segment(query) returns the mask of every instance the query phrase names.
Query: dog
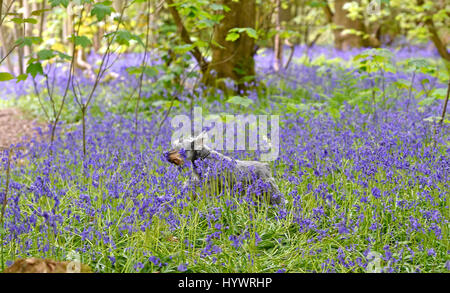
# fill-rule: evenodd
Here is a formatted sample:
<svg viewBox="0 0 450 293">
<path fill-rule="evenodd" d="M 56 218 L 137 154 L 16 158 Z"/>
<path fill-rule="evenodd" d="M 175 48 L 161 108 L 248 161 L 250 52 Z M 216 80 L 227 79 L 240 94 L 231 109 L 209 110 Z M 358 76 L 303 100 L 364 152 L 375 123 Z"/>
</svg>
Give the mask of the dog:
<svg viewBox="0 0 450 293">
<path fill-rule="evenodd" d="M 174 148 L 165 154 L 167 161 L 182 168 L 188 160 L 192 163 L 193 175 L 188 182 L 185 182 L 183 187 L 198 183 L 205 177 L 210 181 L 213 176 L 220 179 L 219 192 L 224 192 L 228 187 L 228 190 L 243 188 L 247 195 L 257 195 L 258 198 L 263 198 L 273 204 L 284 204 L 285 200 L 280 192 L 275 180 L 272 176 L 272 172 L 269 164 L 258 161 L 249 161 L 235 160 L 216 151 L 207 146 L 205 142 L 209 139 L 205 131 L 196 137 L 192 137 L 176 140 L 172 146 Z M 207 160 L 207 164 L 203 163 Z"/>
</svg>

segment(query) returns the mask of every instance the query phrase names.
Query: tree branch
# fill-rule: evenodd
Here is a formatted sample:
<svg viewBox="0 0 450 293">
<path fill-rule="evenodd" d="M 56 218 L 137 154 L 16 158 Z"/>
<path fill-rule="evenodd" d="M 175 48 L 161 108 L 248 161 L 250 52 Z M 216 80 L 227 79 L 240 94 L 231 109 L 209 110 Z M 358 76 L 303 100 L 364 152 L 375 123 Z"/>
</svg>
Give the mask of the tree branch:
<svg viewBox="0 0 450 293">
<path fill-rule="evenodd" d="M 332 23 L 332 20 L 334 15 L 329 5 L 328 1 L 324 0 L 326 1 L 323 1 L 323 10 L 325 14 L 326 19 L 328 23 Z"/>
<path fill-rule="evenodd" d="M 174 20 L 177 27 L 178 32 L 180 35 L 183 42 L 187 44 L 193 44 L 190 38 L 188 31 L 187 31 L 177 10 L 173 1 L 171 0 L 166 0 L 169 6 L 169 10 Z M 197 47 L 194 47 L 191 51 L 199 66 L 203 74 L 207 71 L 208 67 L 208 63 L 203 57 L 200 51 Z"/>
<path fill-rule="evenodd" d="M 431 35 L 430 38 L 433 43 L 438 51 L 441 57 L 446 60 L 450 62 L 450 55 L 447 50 L 446 46 L 442 41 L 440 38 L 431 15 L 427 15 L 425 20 L 424 22 L 428 30 Z M 424 5 L 424 1 L 422 0 L 417 0 L 417 4 L 420 6 Z"/>
</svg>

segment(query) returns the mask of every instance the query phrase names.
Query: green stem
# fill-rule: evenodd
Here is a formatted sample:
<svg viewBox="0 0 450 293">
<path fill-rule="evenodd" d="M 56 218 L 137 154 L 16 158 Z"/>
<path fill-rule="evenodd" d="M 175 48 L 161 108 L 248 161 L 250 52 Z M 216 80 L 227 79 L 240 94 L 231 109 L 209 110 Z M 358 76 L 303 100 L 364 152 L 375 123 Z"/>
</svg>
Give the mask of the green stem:
<svg viewBox="0 0 450 293">
<path fill-rule="evenodd" d="M 438 126 L 437 124 L 434 130 L 434 147 L 436 147 L 437 143 L 437 136 L 436 138 L 437 132 L 437 128 L 442 126 L 442 124 L 445 118 L 446 112 L 446 110 L 448 103 L 450 92 L 450 79 L 449 79 L 447 91 L 446 98 L 444 104 L 442 113 L 441 118 L 439 121 Z"/>
<path fill-rule="evenodd" d="M 8 161 L 6 169 L 6 180 L 5 193 L 4 197 L 1 211 L 0 224 L 1 244 L 1 268 L 2 272 L 4 269 L 4 242 L 3 244 L 4 239 L 4 235 L 3 230 L 4 230 L 3 226 L 4 222 L 4 215 L 6 207 L 7 201 L 7 197 L 9 189 L 10 173 L 10 165 L 12 153 L 12 149 L 8 149 Z"/>
</svg>

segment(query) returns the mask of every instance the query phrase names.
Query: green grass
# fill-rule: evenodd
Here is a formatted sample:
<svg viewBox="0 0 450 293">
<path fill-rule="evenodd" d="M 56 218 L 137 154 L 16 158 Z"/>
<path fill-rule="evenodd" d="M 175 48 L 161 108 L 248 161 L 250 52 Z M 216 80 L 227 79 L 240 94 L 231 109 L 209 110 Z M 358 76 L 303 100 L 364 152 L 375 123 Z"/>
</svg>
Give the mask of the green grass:
<svg viewBox="0 0 450 293">
<path fill-rule="evenodd" d="M 127 217 L 135 212 L 133 202 L 144 200 L 142 193 L 135 198 L 126 197 L 121 194 L 117 199 L 103 196 L 108 191 L 100 179 L 98 188 L 93 188 L 89 178 L 85 179 L 94 210 L 102 210 L 102 205 L 109 204 L 110 208 L 104 209 L 93 217 L 87 216 L 87 210 L 71 203 L 78 198 L 80 191 L 75 188 L 79 179 L 83 177 L 80 164 L 69 167 L 76 170 L 78 178 L 72 182 L 50 175 L 50 186 L 57 190 L 68 189 L 55 213 L 58 214 L 70 208 L 73 214 L 64 218 L 61 227 L 71 227 L 57 235 L 40 217 L 36 226 L 41 230 L 19 235 L 19 244 L 31 239 L 33 246 L 27 250 L 28 255 L 48 257 L 64 260 L 70 252 L 80 248 L 87 249 L 81 255 L 82 262 L 90 265 L 98 272 L 135 272 L 134 265 L 140 262 L 144 264 L 140 272 L 177 272 L 177 264 L 188 263 L 188 272 L 274 272 L 282 268 L 289 272 L 323 272 L 322 264 L 329 259 L 335 259 L 339 248 L 345 251 L 345 261 L 354 261 L 358 258 L 365 259 L 364 253 L 367 249 L 382 253 L 384 246 L 399 243 L 413 247 L 419 242 L 424 247 L 434 247 L 438 254 L 435 258 L 427 256 L 426 252 L 414 251 L 418 255 L 409 259 L 406 255 L 399 265 L 399 271 L 413 272 L 419 265 L 422 271 L 444 272 L 445 253 L 449 248 L 449 237 L 448 224 L 442 226 L 443 241 L 439 241 L 430 233 L 407 233 L 400 223 L 407 223 L 409 215 L 421 219 L 420 208 L 429 208 L 427 201 L 421 201 L 419 206 L 404 210 L 391 199 L 416 200 L 418 191 L 417 185 L 407 192 L 402 191 L 392 198 L 370 199 L 366 205 L 358 202 L 355 191 L 362 193 L 377 185 L 380 189 L 393 187 L 377 183 L 386 178 L 381 170 L 371 181 L 368 188 L 363 188 L 347 179 L 342 173 L 334 173 L 322 179 L 305 175 L 308 179 L 295 186 L 280 178 L 279 183 L 283 194 L 296 190 L 300 196 L 300 204 L 295 204 L 290 196 L 286 208 L 287 218 L 279 219 L 280 211 L 269 206 L 255 207 L 239 203 L 228 195 L 222 198 L 208 196 L 206 190 L 202 190 L 202 196 L 194 201 L 183 199 L 166 203 L 172 209 L 170 214 L 163 207 L 151 217 L 151 224 L 144 231 L 140 230 L 141 225 L 148 223 L 147 219 L 139 219 L 130 225 L 138 231 L 130 233 L 118 229 Z M 38 206 L 44 211 L 51 211 L 55 200 L 44 196 L 36 203 L 32 193 L 22 194 L 19 204 L 21 211 L 20 217 L 29 217 Z M 334 218 L 344 213 L 354 220 L 361 214 L 356 212 L 355 204 L 360 205 L 364 217 L 356 233 L 340 235 L 332 223 Z M 298 216 L 306 218 L 312 217 L 314 207 L 323 206 L 326 215 L 314 223 L 318 228 L 331 231 L 323 238 L 312 230 L 302 232 L 293 217 Z M 310 183 L 313 189 L 323 182 L 342 186 L 341 193 L 332 193 L 337 203 L 329 206 L 323 198 L 316 198 L 306 187 Z M 80 233 L 75 233 L 75 228 L 81 231 L 89 226 L 114 240 L 116 247 L 104 242 L 99 235 L 83 241 Z M 220 231 L 220 236 L 211 240 L 211 244 L 220 248 L 222 252 L 202 257 L 202 250 L 206 247 L 208 235 Z M 5 253 L 8 259 L 26 256 L 14 241 L 5 246 Z M 336 263 L 335 270 L 339 272 L 365 272 L 364 268 L 356 265 L 349 267 Z M 246 231 L 249 235 L 238 248 L 233 247 L 230 236 L 243 235 Z M 176 228 L 170 227 L 164 218 L 171 214 L 178 215 L 179 222 Z M 148 259 L 151 254 L 169 264 L 161 267 L 153 265 Z M 125 188 L 134 179 L 119 169 L 115 171 L 122 176 Z M 442 202 L 436 207 L 443 215 L 450 216 L 445 207 L 450 202 L 447 198 L 447 203 Z M 373 231 L 369 230 L 373 217 L 384 228 Z M 51 249 L 46 253 L 36 247 L 37 243 L 47 243 Z M 25 184 L 31 184 L 31 177 L 12 178 Z M 114 267 L 106 256 L 114 255 L 117 259 Z M 257 245 L 255 242 L 255 231 L 262 239 Z M 227 206 L 226 199 L 233 201 L 234 208 Z M 368 245 L 368 237 L 373 239 L 373 246 Z M 152 185 L 144 185 L 144 189 L 152 189 Z M 437 191 L 431 191 L 434 198 L 438 196 Z M 223 225 L 220 230 L 215 228 L 215 224 Z M 385 211 L 384 206 L 390 206 L 390 212 Z M 287 166 L 279 165 L 279 172 Z M 215 216 L 216 220 L 210 220 L 211 215 Z M 382 267 L 388 264 L 381 260 Z M 162 176 L 155 172 L 154 177 Z M 219 206 L 223 211 L 217 213 Z"/>
</svg>

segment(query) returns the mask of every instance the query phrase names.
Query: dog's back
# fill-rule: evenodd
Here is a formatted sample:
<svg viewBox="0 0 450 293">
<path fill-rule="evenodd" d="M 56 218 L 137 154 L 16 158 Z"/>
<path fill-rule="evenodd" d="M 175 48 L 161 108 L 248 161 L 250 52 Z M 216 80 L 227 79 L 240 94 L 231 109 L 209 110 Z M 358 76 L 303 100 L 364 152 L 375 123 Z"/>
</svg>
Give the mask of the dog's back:
<svg viewBox="0 0 450 293">
<path fill-rule="evenodd" d="M 193 177 L 183 186 L 195 185 L 202 181 L 207 182 L 209 187 L 215 187 L 214 191 L 221 195 L 228 190 L 230 192 L 236 192 L 236 187 L 241 188 L 239 192 L 243 192 L 247 195 L 255 195 L 259 198 L 263 197 L 268 200 L 271 204 L 279 204 L 285 202 L 272 175 L 272 171 L 268 163 L 257 161 L 247 161 L 235 160 L 216 151 L 211 149 L 203 142 L 207 140 L 207 135 L 203 133 L 196 137 L 177 141 L 174 145 L 175 148 L 167 153 L 166 157 L 168 161 L 176 165 L 181 166 L 185 164 L 185 161 L 191 161 L 193 168 Z"/>
<path fill-rule="evenodd" d="M 211 189 L 211 185 L 220 195 L 226 192 L 244 194 L 248 196 L 255 196 L 260 200 L 264 199 L 272 204 L 279 204 L 284 203 L 283 198 L 273 177 L 269 164 L 257 161 L 225 160 L 213 161 L 208 164 L 202 164 L 203 174 L 198 176 L 204 178 L 204 184 L 207 184 Z"/>
</svg>

